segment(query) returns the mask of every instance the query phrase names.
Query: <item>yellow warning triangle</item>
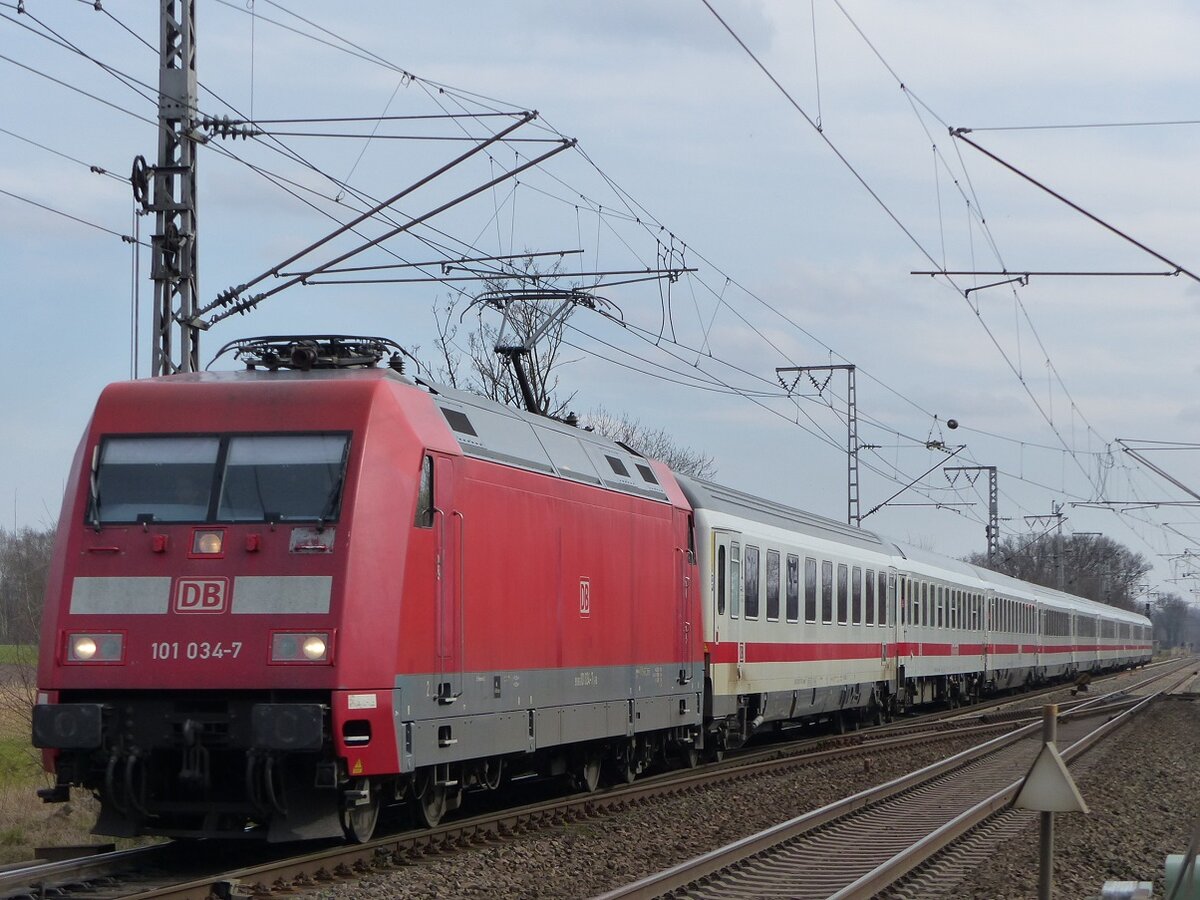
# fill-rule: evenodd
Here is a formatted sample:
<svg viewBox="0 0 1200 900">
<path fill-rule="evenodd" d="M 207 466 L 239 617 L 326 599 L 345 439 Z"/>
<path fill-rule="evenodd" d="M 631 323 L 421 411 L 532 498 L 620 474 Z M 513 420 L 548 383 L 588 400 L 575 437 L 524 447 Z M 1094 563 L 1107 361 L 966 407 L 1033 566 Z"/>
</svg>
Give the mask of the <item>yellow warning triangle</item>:
<svg viewBox="0 0 1200 900">
<path fill-rule="evenodd" d="M 1045 812 L 1089 812 L 1088 808 L 1054 744 L 1048 741 L 1043 747 L 1033 765 L 1025 777 L 1022 787 L 1013 803 L 1013 807 Z"/>
</svg>

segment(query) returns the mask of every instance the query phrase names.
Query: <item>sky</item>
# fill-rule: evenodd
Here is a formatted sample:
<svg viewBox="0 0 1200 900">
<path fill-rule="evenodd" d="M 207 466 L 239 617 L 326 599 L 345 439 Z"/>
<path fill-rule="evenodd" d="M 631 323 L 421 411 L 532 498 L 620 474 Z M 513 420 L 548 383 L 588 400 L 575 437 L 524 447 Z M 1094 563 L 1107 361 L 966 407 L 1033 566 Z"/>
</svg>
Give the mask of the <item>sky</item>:
<svg viewBox="0 0 1200 900">
<path fill-rule="evenodd" d="M 718 481 L 838 519 L 847 515 L 845 373 L 781 385 L 776 368 L 854 364 L 864 527 L 953 556 L 985 550 L 986 480 L 945 473 L 943 466 L 996 466 L 1002 534 L 1043 532 L 1060 509 L 1065 532 L 1105 533 L 1155 564 L 1146 589 L 1195 596 L 1200 517 L 1191 497 L 1124 451 L 1128 446 L 1193 490 L 1200 487 L 1197 376 L 1200 204 L 1196 96 L 1200 10 L 1185 2 L 937 2 L 692 0 L 488 3 L 196 1 L 201 114 L 254 120 L 262 134 L 250 139 L 213 138 L 198 148 L 199 301 L 264 274 L 363 209 L 418 182 L 528 109 L 539 118 L 405 196 L 387 211 L 395 224 L 439 208 L 571 138 L 578 143 L 345 263 L 379 265 L 536 252 L 563 274 L 687 268 L 674 282 L 579 274 L 550 284 L 592 286 L 603 302 L 571 313 L 559 381 L 574 410 L 618 409 L 714 457 Z M 5 324 L 0 527 L 45 527 L 54 522 L 74 449 L 104 384 L 150 373 L 150 252 L 120 239 L 134 234 L 148 245 L 154 216 L 137 216 L 127 176 L 136 155 L 156 161 L 157 18 L 153 4 L 54 0 L 0 1 L 0 314 Z M 479 317 L 495 326 L 499 314 L 474 302 L 481 280 L 296 285 L 212 326 L 200 340 L 205 365 L 225 342 L 256 334 L 357 333 L 392 337 L 437 375 L 435 311 L 452 303 L 460 346 Z M 394 227 L 375 219 L 287 269 L 308 271 Z M 441 275 L 436 266 L 326 275 L 320 280 Z M 1176 274 L 1040 276 L 1041 272 L 1168 273 Z"/>
</svg>

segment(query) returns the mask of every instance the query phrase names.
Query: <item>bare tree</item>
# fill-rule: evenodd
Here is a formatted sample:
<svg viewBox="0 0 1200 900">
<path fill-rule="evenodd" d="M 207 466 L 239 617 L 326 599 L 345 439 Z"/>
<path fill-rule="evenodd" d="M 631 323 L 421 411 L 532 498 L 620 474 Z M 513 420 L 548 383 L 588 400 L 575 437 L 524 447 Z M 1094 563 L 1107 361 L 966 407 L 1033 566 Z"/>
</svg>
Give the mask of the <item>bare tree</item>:
<svg viewBox="0 0 1200 900">
<path fill-rule="evenodd" d="M 1144 557 L 1108 537 L 1093 535 L 1065 535 L 1060 539 L 1055 535 L 1037 534 L 1005 538 L 999 544 L 999 562 L 990 566 L 986 554 L 978 553 L 966 557 L 967 562 L 1048 587 L 1060 587 L 1059 572 L 1061 566 L 1063 588 L 1068 592 L 1124 609 L 1135 609 L 1136 585 L 1152 566 Z"/>
<path fill-rule="evenodd" d="M 0 529 L 0 644 L 10 645 L 5 651 L 6 665 L 0 665 L 0 714 L 13 716 L 31 729 L 32 709 L 36 687 L 37 647 L 45 587 L 50 565 L 54 539 L 53 529 L 41 530 L 27 529 L 11 532 Z"/>
<path fill-rule="evenodd" d="M 36 530 L 27 528 L 20 531 L 10 532 L 0 528 L 0 644 L 31 645 L 37 642 L 40 623 L 42 602 L 54 539 L 54 530 Z"/>
<path fill-rule="evenodd" d="M 676 473 L 709 480 L 715 475 L 717 468 L 712 456 L 679 443 L 664 430 L 647 425 L 625 413 L 614 413 L 600 406 L 587 413 L 581 423 L 612 440 L 625 444 L 645 456 L 660 460 Z"/>
<path fill-rule="evenodd" d="M 481 307 L 461 309 L 462 304 L 449 299 L 433 306 L 438 335 L 434 342 L 438 355 L 438 363 L 430 368 L 434 376 L 453 387 L 474 392 L 506 405 L 524 407 L 523 396 L 511 362 L 494 350 L 502 337 L 507 344 L 522 345 L 541 325 L 547 312 L 537 304 L 521 302 L 512 304 L 509 309 L 507 333 L 502 336 L 498 327 L 484 320 Z M 562 358 L 565 317 L 549 327 L 522 360 L 539 412 L 557 419 L 565 415 L 575 392 L 564 395 L 560 392 L 558 368 L 570 362 Z M 472 327 L 464 332 L 463 325 L 469 315 L 474 319 Z"/>
<path fill-rule="evenodd" d="M 1161 595 L 1156 599 L 1151 615 L 1154 631 L 1154 637 L 1164 649 L 1191 645 L 1194 646 L 1200 638 L 1200 612 L 1178 595 L 1171 593 Z"/>
</svg>

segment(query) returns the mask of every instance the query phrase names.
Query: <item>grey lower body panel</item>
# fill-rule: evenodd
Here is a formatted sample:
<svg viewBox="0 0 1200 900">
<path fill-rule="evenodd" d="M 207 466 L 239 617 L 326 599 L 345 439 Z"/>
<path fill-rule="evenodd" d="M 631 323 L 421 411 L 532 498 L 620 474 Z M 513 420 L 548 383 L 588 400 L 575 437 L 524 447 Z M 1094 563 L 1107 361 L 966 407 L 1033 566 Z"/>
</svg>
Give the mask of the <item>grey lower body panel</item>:
<svg viewBox="0 0 1200 900">
<path fill-rule="evenodd" d="M 699 726 L 702 717 L 700 681 L 679 682 L 681 664 L 655 666 L 549 670 L 398 677 L 392 697 L 402 772 L 422 767 L 488 757 L 532 752 L 564 745 L 621 738 L 672 728 Z"/>
</svg>

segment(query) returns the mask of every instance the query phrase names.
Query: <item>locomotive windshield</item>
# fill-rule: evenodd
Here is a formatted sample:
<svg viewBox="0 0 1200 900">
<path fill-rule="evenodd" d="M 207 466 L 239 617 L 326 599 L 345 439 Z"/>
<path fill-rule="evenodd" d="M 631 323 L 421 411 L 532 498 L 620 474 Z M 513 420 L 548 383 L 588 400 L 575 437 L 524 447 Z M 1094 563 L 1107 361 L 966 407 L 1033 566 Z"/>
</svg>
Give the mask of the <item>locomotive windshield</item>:
<svg viewBox="0 0 1200 900">
<path fill-rule="evenodd" d="M 347 435 L 292 434 L 278 435 L 111 437 L 103 441 L 97 463 L 89 518 L 97 524 L 148 522 L 205 522 L 328 521 L 337 518 L 348 445 Z"/>
</svg>

